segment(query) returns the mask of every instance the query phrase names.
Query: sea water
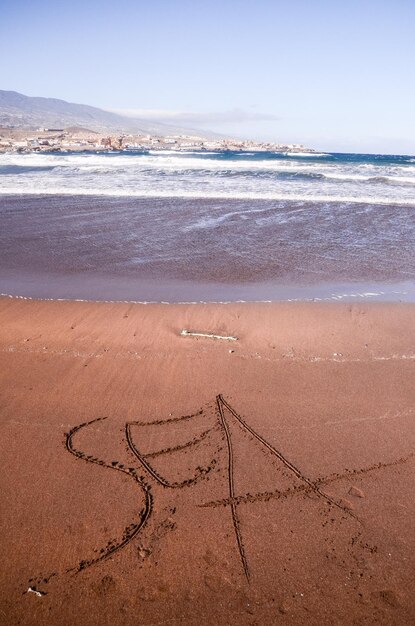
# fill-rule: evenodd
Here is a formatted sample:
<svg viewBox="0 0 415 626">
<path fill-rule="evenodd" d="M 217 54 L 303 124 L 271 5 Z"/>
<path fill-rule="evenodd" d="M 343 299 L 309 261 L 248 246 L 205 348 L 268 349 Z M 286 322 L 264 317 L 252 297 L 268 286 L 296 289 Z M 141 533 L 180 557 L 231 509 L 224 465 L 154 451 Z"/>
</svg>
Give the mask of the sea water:
<svg viewBox="0 0 415 626">
<path fill-rule="evenodd" d="M 339 154 L 284 154 L 268 152 L 130 152 L 116 153 L 0 154 L 0 292 L 27 296 L 170 301 L 364 298 L 413 300 L 415 291 L 415 157 L 403 156 Z"/>
</svg>

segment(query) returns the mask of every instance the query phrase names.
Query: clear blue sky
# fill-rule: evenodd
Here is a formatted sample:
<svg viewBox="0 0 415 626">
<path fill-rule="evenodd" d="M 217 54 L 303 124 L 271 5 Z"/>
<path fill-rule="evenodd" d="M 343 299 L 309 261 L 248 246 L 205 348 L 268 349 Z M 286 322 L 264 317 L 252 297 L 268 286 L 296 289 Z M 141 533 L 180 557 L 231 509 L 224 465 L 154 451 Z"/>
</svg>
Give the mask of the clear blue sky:
<svg viewBox="0 0 415 626">
<path fill-rule="evenodd" d="M 0 0 L 0 88 L 19 91 L 28 95 L 50 96 L 110 109 L 134 109 L 149 117 L 162 114 L 163 119 L 190 123 L 226 134 L 289 142 L 300 142 L 326 150 L 415 153 L 415 0 L 72 0 Z"/>
</svg>

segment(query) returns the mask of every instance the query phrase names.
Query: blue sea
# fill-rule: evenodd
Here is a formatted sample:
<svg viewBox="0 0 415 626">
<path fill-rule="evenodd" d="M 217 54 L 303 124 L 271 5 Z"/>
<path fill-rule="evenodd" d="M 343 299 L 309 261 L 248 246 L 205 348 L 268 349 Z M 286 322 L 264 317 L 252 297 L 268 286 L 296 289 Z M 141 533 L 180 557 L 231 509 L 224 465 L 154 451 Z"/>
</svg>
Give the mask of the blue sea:
<svg viewBox="0 0 415 626">
<path fill-rule="evenodd" d="M 0 292 L 32 297 L 146 301 L 324 300 L 336 299 L 415 300 L 415 157 L 395 155 L 275 153 L 271 152 L 132 152 L 112 153 L 0 154 Z"/>
</svg>

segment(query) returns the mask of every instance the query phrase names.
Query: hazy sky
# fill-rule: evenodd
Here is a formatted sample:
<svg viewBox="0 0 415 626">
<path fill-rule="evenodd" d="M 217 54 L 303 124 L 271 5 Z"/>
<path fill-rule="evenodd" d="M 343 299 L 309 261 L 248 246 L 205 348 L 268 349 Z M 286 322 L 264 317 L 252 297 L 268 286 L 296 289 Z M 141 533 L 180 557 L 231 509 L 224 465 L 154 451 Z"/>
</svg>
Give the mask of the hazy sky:
<svg viewBox="0 0 415 626">
<path fill-rule="evenodd" d="M 288 142 L 299 142 L 325 150 L 415 153 L 415 0 L 23 0 L 0 0 L 0 88 L 19 91 L 28 95 L 49 96 L 110 109 L 136 111 L 143 116 L 208 128 L 226 134 Z"/>
</svg>

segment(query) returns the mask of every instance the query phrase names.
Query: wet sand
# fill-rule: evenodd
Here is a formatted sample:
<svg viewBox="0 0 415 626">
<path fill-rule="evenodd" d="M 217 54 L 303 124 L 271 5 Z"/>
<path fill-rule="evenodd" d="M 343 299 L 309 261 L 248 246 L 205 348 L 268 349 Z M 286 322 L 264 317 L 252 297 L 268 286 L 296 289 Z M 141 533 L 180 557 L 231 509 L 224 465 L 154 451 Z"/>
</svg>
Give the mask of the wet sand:
<svg viewBox="0 0 415 626">
<path fill-rule="evenodd" d="M 115 625 L 158 624 L 408 624 L 415 621 L 414 581 L 415 527 L 414 477 L 415 411 L 415 306 L 408 304 L 320 304 L 146 305 L 72 302 L 46 302 L 1 298 L 0 303 L 0 424 L 3 470 L 1 477 L 2 507 L 0 532 L 2 550 L 0 622 L 7 624 Z M 182 330 L 237 337 L 237 341 L 180 335 Z"/>
</svg>

